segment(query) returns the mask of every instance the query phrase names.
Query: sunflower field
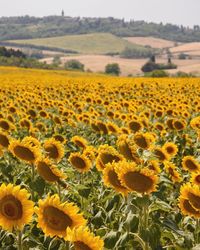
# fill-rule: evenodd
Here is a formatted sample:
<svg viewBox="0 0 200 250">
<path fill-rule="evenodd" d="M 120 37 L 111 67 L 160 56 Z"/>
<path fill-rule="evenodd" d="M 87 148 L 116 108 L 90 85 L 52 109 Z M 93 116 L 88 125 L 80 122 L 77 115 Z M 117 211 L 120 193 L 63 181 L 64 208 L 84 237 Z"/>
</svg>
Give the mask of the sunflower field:
<svg viewBox="0 0 200 250">
<path fill-rule="evenodd" d="M 121 78 L 90 74 L 59 71 L 34 70 L 0 67 L 0 250 L 26 250 L 30 249 L 41 250 L 152 250 L 200 250 L 200 244 L 200 79 L 179 79 Z"/>
</svg>

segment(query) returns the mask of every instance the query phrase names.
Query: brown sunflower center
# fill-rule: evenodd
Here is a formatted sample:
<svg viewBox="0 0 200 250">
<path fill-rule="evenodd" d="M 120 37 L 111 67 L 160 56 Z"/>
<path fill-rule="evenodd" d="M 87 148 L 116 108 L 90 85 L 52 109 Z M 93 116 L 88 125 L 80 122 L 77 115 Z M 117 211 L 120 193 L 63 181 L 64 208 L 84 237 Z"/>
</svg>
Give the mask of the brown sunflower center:
<svg viewBox="0 0 200 250">
<path fill-rule="evenodd" d="M 169 154 L 173 154 L 175 151 L 173 147 L 172 146 L 168 146 L 166 149 Z"/>
<path fill-rule="evenodd" d="M 132 131 L 135 132 L 139 131 L 141 128 L 141 124 L 139 122 L 135 122 L 133 121 L 129 123 L 129 126 Z"/>
<path fill-rule="evenodd" d="M 22 204 L 21 203 L 17 198 L 12 195 L 6 195 L 8 196 L 4 196 L 0 201 L 0 211 L 1 215 L 5 217 L 10 220 L 16 220 L 21 219 L 23 212 Z"/>
<path fill-rule="evenodd" d="M 166 160 L 166 156 L 161 150 L 157 149 L 154 151 L 155 156 L 161 161 L 162 161 Z"/>
<path fill-rule="evenodd" d="M 24 146 L 22 146 L 18 145 L 14 147 L 14 151 L 13 149 L 15 155 L 19 158 L 23 160 L 29 161 L 33 161 L 35 160 L 35 156 L 33 152 L 28 148 Z"/>
<path fill-rule="evenodd" d="M 195 177 L 195 181 L 200 184 L 200 175 L 198 175 Z"/>
<path fill-rule="evenodd" d="M 0 122 L 0 127 L 4 129 L 5 130 L 9 130 L 10 127 L 8 123 L 9 122 L 3 121 Z"/>
<path fill-rule="evenodd" d="M 197 170 L 198 168 L 198 166 L 191 160 L 189 159 L 185 161 L 185 163 L 186 167 L 190 170 Z"/>
<path fill-rule="evenodd" d="M 54 145 L 50 145 L 44 149 L 47 151 L 50 158 L 57 159 L 59 157 L 59 153 L 57 147 Z"/>
<path fill-rule="evenodd" d="M 194 208 L 199 210 L 200 208 L 200 197 L 190 192 L 188 194 L 188 198 L 191 204 Z"/>
<path fill-rule="evenodd" d="M 118 162 L 120 161 L 120 159 L 117 155 L 113 155 L 109 153 L 102 153 L 101 155 L 101 159 L 104 165 L 106 165 L 108 163 L 112 163 L 113 161 Z"/>
<path fill-rule="evenodd" d="M 8 136 L 6 136 L 2 134 L 0 134 L 0 145 L 6 148 L 9 146 L 9 141 L 7 137 Z"/>
<path fill-rule="evenodd" d="M 132 155 L 131 149 L 129 147 L 127 143 L 124 143 L 120 145 L 119 148 L 120 153 L 123 154 L 124 157 L 129 160 L 134 160 L 133 156 Z"/>
<path fill-rule="evenodd" d="M 54 174 L 51 169 L 49 165 L 44 162 L 40 161 L 42 162 L 38 162 L 37 167 L 38 172 L 41 177 L 47 181 L 52 182 L 59 180 L 59 177 Z"/>
<path fill-rule="evenodd" d="M 184 200 L 183 202 L 183 206 L 186 211 L 195 215 L 199 215 L 200 213 L 192 207 L 189 201 L 188 200 Z"/>
<path fill-rule="evenodd" d="M 86 167 L 86 164 L 84 160 L 80 157 L 76 156 L 77 157 L 73 157 L 71 160 L 72 165 L 76 167 L 76 168 L 83 169 Z"/>
<path fill-rule="evenodd" d="M 66 214 L 62 211 L 57 208 L 56 208 L 52 206 L 47 206 L 44 210 L 43 214 L 45 222 L 47 225 L 49 227 L 54 230 L 59 231 L 65 231 L 67 227 L 68 227 L 72 226 L 73 222 L 71 218 Z"/>
<path fill-rule="evenodd" d="M 140 147 L 144 149 L 148 148 L 148 144 L 145 138 L 146 137 L 140 136 L 138 136 L 134 138 L 135 143 Z"/>
<path fill-rule="evenodd" d="M 116 173 L 114 170 L 110 170 L 108 173 L 109 182 L 115 187 L 123 188 L 123 187 L 120 182 Z"/>
<path fill-rule="evenodd" d="M 144 175 L 144 174 L 137 172 L 129 172 L 124 175 L 124 179 L 127 186 L 129 188 L 134 191 L 141 193 L 144 193 L 150 191 L 153 186 L 153 180 L 149 177 Z"/>
<path fill-rule="evenodd" d="M 80 241 L 75 241 L 74 244 L 75 250 L 91 250 L 93 249 L 89 247 L 89 246 L 84 243 Z"/>
</svg>

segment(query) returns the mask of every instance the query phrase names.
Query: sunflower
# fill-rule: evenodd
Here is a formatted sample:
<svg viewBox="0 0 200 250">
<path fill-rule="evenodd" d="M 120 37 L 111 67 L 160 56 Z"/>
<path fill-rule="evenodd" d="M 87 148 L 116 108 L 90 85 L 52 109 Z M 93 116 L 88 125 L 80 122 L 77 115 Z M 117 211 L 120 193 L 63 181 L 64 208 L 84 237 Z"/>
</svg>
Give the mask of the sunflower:
<svg viewBox="0 0 200 250">
<path fill-rule="evenodd" d="M 1 118 L 0 119 L 0 128 L 6 131 L 9 131 L 14 129 L 15 128 L 13 124 L 9 121 L 5 119 Z"/>
<path fill-rule="evenodd" d="M 97 154 L 97 150 L 92 146 L 88 146 L 84 149 L 83 154 L 84 155 L 92 162 L 94 162 L 95 159 Z"/>
<path fill-rule="evenodd" d="M 173 127 L 177 130 L 179 131 L 185 129 L 186 125 L 185 121 L 181 120 L 174 120 L 173 123 Z"/>
<path fill-rule="evenodd" d="M 45 180 L 50 182 L 54 182 L 58 181 L 62 179 L 66 179 L 66 177 L 56 166 L 52 164 L 51 160 L 50 160 L 47 158 L 40 158 L 42 159 L 38 159 L 36 163 L 37 170 L 40 176 Z"/>
<path fill-rule="evenodd" d="M 16 229 L 22 230 L 22 229 L 26 223 L 27 224 L 31 221 L 34 210 L 33 208 L 34 204 L 33 202 L 28 199 L 30 195 L 29 194 L 25 189 L 20 189 L 20 186 L 15 186 L 11 184 L 6 185 L 3 183 L 0 187 L 0 226 L 5 230 L 13 231 L 11 230 Z"/>
<path fill-rule="evenodd" d="M 64 155 L 64 148 L 63 144 L 58 141 L 57 141 L 53 138 L 49 138 L 51 139 L 46 140 L 44 144 L 44 148 L 48 155 L 48 157 L 56 161 L 57 163 L 60 162 Z"/>
<path fill-rule="evenodd" d="M 98 236 L 96 236 L 92 233 L 91 233 L 87 227 L 86 227 L 80 226 L 82 227 L 79 227 L 71 229 L 69 227 L 67 228 L 65 240 L 73 243 L 74 247 L 75 250 L 103 250 L 104 244 L 103 240 Z"/>
<path fill-rule="evenodd" d="M 198 186 L 192 185 L 191 183 L 187 183 L 183 185 L 182 186 L 180 190 L 181 196 L 189 201 L 191 205 L 195 210 L 199 210 L 200 213 L 200 190 Z"/>
<path fill-rule="evenodd" d="M 150 146 L 152 141 L 152 137 L 148 134 L 150 133 L 143 133 L 137 132 L 134 136 L 133 141 L 134 139 L 135 144 L 140 148 L 144 149 L 148 149 Z"/>
<path fill-rule="evenodd" d="M 107 127 L 109 132 L 115 134 L 117 134 L 119 131 L 119 127 L 115 124 L 111 122 L 110 122 L 106 124 Z"/>
<path fill-rule="evenodd" d="M 123 156 L 119 154 L 117 150 L 111 146 L 108 146 L 106 143 L 105 145 L 101 145 L 98 150 L 98 155 L 96 161 L 96 166 L 99 171 L 101 171 L 105 168 L 106 164 L 114 162 L 118 162 L 124 159 L 124 157 Z"/>
<path fill-rule="evenodd" d="M 192 156 L 185 156 L 182 160 L 182 166 L 184 170 L 192 172 L 196 172 L 200 171 L 200 166 L 196 159 Z"/>
<path fill-rule="evenodd" d="M 169 174 L 170 177 L 174 183 L 178 183 L 182 181 L 182 178 L 178 171 L 176 170 L 176 166 L 172 163 L 168 161 L 164 161 L 164 167 L 167 174 Z"/>
<path fill-rule="evenodd" d="M 200 188 L 200 172 L 194 173 L 196 172 L 192 173 L 191 178 L 191 182 L 195 185 L 199 186 Z"/>
<path fill-rule="evenodd" d="M 117 192 L 121 193 L 121 194 L 126 196 L 127 195 L 129 191 L 126 187 L 121 184 L 117 174 L 115 170 L 115 165 L 116 167 L 118 163 L 108 163 L 104 169 L 103 172 L 103 179 L 105 186 L 114 188 Z"/>
<path fill-rule="evenodd" d="M 140 163 L 140 159 L 138 155 L 137 154 L 136 148 L 135 145 L 133 145 L 132 141 L 129 139 L 127 135 L 122 135 L 118 138 L 117 143 L 118 149 L 121 154 L 128 160 L 133 161 L 137 163 Z"/>
<path fill-rule="evenodd" d="M 153 153 L 157 159 L 161 162 L 166 161 L 164 160 L 169 160 L 170 158 L 170 156 L 163 148 L 159 147 L 155 147 L 153 151 Z"/>
<path fill-rule="evenodd" d="M 78 147 L 80 147 L 84 149 L 86 148 L 88 143 L 87 140 L 86 140 L 82 137 L 78 136 L 74 136 L 71 138 L 71 142 L 72 142 Z"/>
<path fill-rule="evenodd" d="M 197 219 L 200 218 L 200 211 L 197 210 L 193 208 L 190 202 L 188 202 L 190 201 L 180 196 L 179 199 L 179 206 L 181 210 L 182 214 L 188 216 L 188 215 L 192 217 L 197 218 Z"/>
<path fill-rule="evenodd" d="M 122 185 L 126 187 L 127 187 L 128 190 L 133 191 L 144 194 L 144 193 L 148 194 L 152 192 L 156 191 L 156 186 L 158 182 L 158 178 L 154 171 L 152 171 L 147 168 L 142 168 L 144 169 L 137 168 L 135 163 L 133 162 L 130 163 L 125 161 L 123 161 L 117 164 L 119 165 L 116 167 L 116 171 L 120 180 Z"/>
<path fill-rule="evenodd" d="M 193 118 L 190 122 L 190 126 L 194 129 L 198 131 L 200 130 L 200 116 Z"/>
<path fill-rule="evenodd" d="M 137 120 L 132 120 L 134 121 L 130 121 L 128 125 L 130 129 L 133 133 L 135 133 L 142 129 L 143 127 L 142 123 L 141 122 Z"/>
<path fill-rule="evenodd" d="M 1 131 L 0 132 L 0 146 L 4 148 L 8 148 L 10 141 L 10 140 L 9 136 L 5 133 Z"/>
<path fill-rule="evenodd" d="M 22 141 L 23 143 L 27 143 L 31 145 L 31 146 L 35 146 L 39 148 L 41 147 L 41 145 L 39 141 L 35 138 L 31 136 L 28 136 L 24 137 Z"/>
<path fill-rule="evenodd" d="M 147 165 L 148 169 L 149 169 L 153 171 L 158 174 L 161 172 L 160 165 L 159 167 L 159 162 L 156 160 L 150 160 Z"/>
<path fill-rule="evenodd" d="M 43 231 L 46 236 L 50 236 L 52 237 L 57 236 L 62 238 L 66 236 L 66 231 L 67 227 L 73 228 L 86 225 L 86 221 L 81 213 L 79 213 L 79 208 L 75 205 L 73 203 L 69 203 L 67 202 L 61 203 L 60 199 L 59 199 L 58 195 L 52 195 L 54 196 L 49 196 L 44 200 L 39 200 L 39 205 L 35 210 L 36 213 L 38 217 L 38 227 L 40 227 Z"/>
<path fill-rule="evenodd" d="M 26 142 L 21 142 L 18 140 L 12 139 L 8 148 L 11 153 L 16 157 L 19 159 L 29 163 L 34 163 L 41 155 L 40 151 L 37 146 L 33 146 Z"/>
<path fill-rule="evenodd" d="M 170 157 L 174 157 L 177 153 L 178 152 L 178 148 L 177 145 L 172 142 L 168 142 L 164 144 L 162 148 L 166 151 L 169 156 L 170 154 Z"/>
<path fill-rule="evenodd" d="M 69 161 L 76 170 L 82 173 L 89 171 L 92 166 L 92 163 L 90 159 L 85 155 L 78 152 L 73 152 L 75 153 L 71 153 L 69 159 L 68 159 Z"/>
<path fill-rule="evenodd" d="M 63 144 L 67 143 L 66 142 L 66 139 L 60 134 L 55 134 L 53 137 L 55 140 L 61 142 Z"/>
</svg>

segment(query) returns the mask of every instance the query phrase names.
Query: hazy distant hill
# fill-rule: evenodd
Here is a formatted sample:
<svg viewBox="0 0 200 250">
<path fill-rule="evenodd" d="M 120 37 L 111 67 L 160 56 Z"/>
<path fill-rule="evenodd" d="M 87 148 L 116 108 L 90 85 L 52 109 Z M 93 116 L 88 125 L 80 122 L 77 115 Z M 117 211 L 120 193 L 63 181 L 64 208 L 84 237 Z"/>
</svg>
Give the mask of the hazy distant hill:
<svg viewBox="0 0 200 250">
<path fill-rule="evenodd" d="M 116 19 L 111 17 L 107 18 L 77 18 L 57 16 L 49 16 L 41 18 L 32 17 L 26 16 L 21 17 L 4 17 L 0 18 L 0 40 L 24 39 L 39 38 L 61 36 L 72 34 L 103 33 L 111 33 L 117 36 L 125 37 L 144 36 L 151 36 L 164 39 L 181 42 L 195 42 L 200 41 L 200 27 L 197 25 L 192 28 L 186 28 L 186 27 L 169 24 L 164 25 L 162 24 L 149 23 L 142 21 L 133 21 L 127 22 L 122 19 Z"/>
</svg>

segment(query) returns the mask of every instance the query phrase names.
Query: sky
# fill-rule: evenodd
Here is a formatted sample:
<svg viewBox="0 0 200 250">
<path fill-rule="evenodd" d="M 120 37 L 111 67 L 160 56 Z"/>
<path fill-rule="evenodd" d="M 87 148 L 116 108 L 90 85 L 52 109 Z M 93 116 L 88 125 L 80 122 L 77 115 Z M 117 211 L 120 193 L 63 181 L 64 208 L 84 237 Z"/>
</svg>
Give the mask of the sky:
<svg viewBox="0 0 200 250">
<path fill-rule="evenodd" d="M 0 16 L 19 16 L 26 15 L 37 16 L 60 15 L 62 8 L 64 11 L 66 16 L 95 17 L 106 17 L 110 16 L 118 18 L 123 18 L 126 20 L 134 19 L 135 20 L 144 20 L 149 22 L 164 23 L 170 23 L 187 26 L 200 25 L 200 0 L 0 0 Z"/>
</svg>

